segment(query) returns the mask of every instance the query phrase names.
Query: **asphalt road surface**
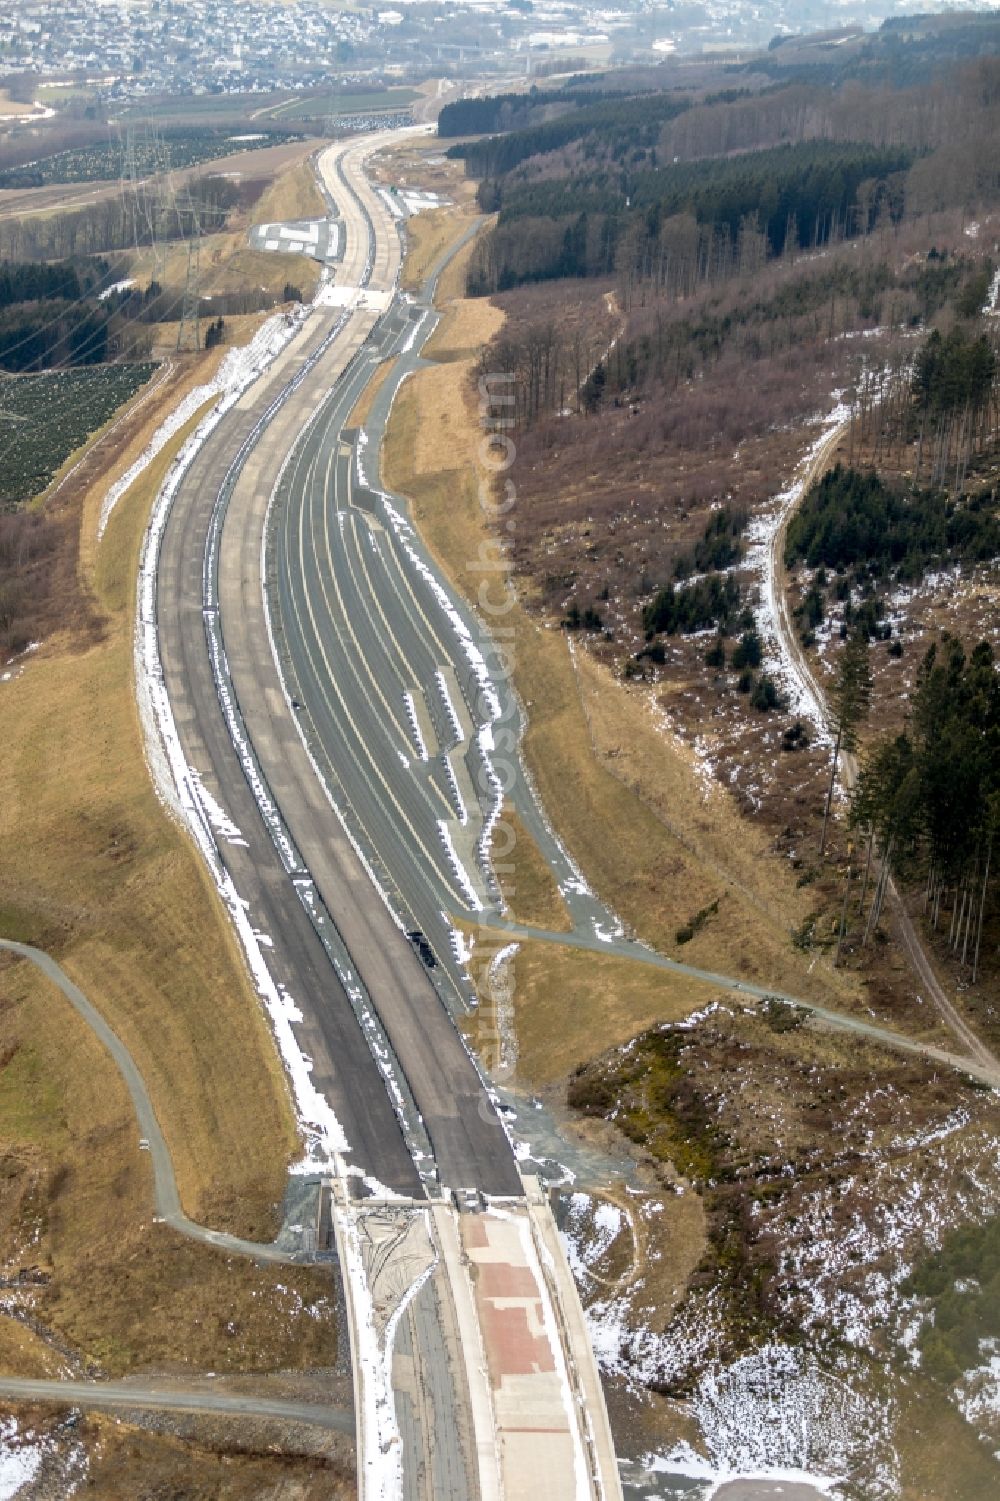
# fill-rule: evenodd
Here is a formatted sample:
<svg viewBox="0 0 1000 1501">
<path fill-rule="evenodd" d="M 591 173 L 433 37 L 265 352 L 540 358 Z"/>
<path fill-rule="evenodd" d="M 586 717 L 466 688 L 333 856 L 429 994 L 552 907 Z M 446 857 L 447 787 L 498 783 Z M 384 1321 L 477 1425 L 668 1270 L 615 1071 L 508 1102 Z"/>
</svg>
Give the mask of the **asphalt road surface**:
<svg viewBox="0 0 1000 1501">
<path fill-rule="evenodd" d="M 480 1078 L 418 956 L 387 912 L 318 781 L 281 688 L 269 643 L 261 579 L 261 532 L 268 499 L 290 448 L 373 327 L 395 281 L 400 255 L 399 232 L 363 177 L 361 163 L 372 141 L 337 147 L 324 159 L 328 187 L 344 217 L 346 246 L 338 286 L 370 288 L 362 307 L 314 311 L 305 332 L 215 430 L 186 474 L 173 503 L 159 559 L 157 613 L 164 678 L 187 761 L 239 830 L 239 838 L 219 840 L 220 852 L 256 928 L 269 937 L 268 963 L 303 1013 L 297 1028 L 303 1051 L 313 1060 L 312 1080 L 330 1102 L 351 1145 L 350 1159 L 382 1186 L 419 1197 L 423 1185 L 356 1008 L 370 1004 L 382 1025 L 433 1151 L 440 1177 L 449 1187 L 516 1195 L 521 1187 L 510 1147 Z M 267 788 L 266 799 L 280 811 L 281 838 L 265 819 L 219 704 L 220 662 L 231 677 L 233 700 Z M 271 417 L 232 484 L 232 459 L 253 436 L 281 390 L 298 377 L 294 398 Z M 352 967 L 338 972 L 314 922 L 316 906 L 323 908 Z M 219 518 L 218 497 L 228 493 L 221 548 L 212 540 Z M 220 619 L 224 650 L 213 658 L 212 639 Z"/>
<path fill-rule="evenodd" d="M 546 820 L 518 754 L 523 712 L 510 687 L 502 648 L 440 573 L 408 519 L 406 500 L 385 494 L 379 483 L 379 454 L 391 403 L 400 385 L 422 362 L 420 351 L 438 321 L 432 293 L 444 257 L 417 298 L 394 297 L 354 363 L 314 416 L 282 474 L 267 534 L 267 577 L 273 629 L 290 695 L 299 705 L 299 728 L 345 821 L 406 928 L 424 934 L 436 958 L 436 986 L 456 1012 L 465 1010 L 472 995 L 469 980 L 458 960 L 451 917 L 488 922 L 502 913 L 485 849 L 498 798 L 498 779 L 548 861 L 582 941 L 602 952 L 621 936 L 620 924 L 585 884 Z M 347 425 L 355 402 L 383 358 L 394 362 L 360 434 Z"/>
<path fill-rule="evenodd" d="M 220 840 L 220 854 L 256 928 L 271 939 L 268 957 L 273 976 L 284 985 L 304 1015 L 296 1030 L 301 1048 L 313 1061 L 313 1082 L 332 1105 L 357 1161 L 386 1186 L 398 1192 L 420 1194 L 420 1182 L 385 1088 L 373 1064 L 370 1049 L 343 986 L 290 877 L 281 862 L 238 757 L 221 710 L 205 629 L 204 570 L 212 510 L 235 457 L 303 360 L 316 351 L 333 332 L 344 315 L 333 309 L 310 318 L 305 337 L 294 341 L 291 358 L 277 360 L 263 380 L 222 420 L 189 468 L 175 498 L 163 538 L 157 578 L 157 614 L 160 652 L 166 686 L 186 759 L 238 828 L 243 842 Z"/>
<path fill-rule="evenodd" d="M 120 1411 L 151 1410 L 252 1418 L 267 1418 L 284 1422 L 301 1422 L 355 1438 L 355 1418 L 353 1410 L 239 1394 L 214 1392 L 197 1388 L 162 1388 L 145 1383 L 53 1380 L 0 1376 L 0 1398 L 28 1402 L 50 1402 L 72 1406 Z"/>
<path fill-rule="evenodd" d="M 140 1140 L 149 1153 L 153 1171 L 155 1207 L 158 1218 L 185 1236 L 221 1250 L 251 1257 L 261 1262 L 294 1263 L 315 1261 L 313 1254 L 288 1250 L 276 1244 L 253 1242 L 200 1225 L 186 1217 L 181 1206 L 172 1159 L 158 1121 L 145 1083 L 131 1054 L 97 1009 L 51 957 L 36 947 L 0 938 L 0 948 L 30 961 L 57 986 L 110 1053 L 122 1076 L 135 1110 Z"/>
</svg>

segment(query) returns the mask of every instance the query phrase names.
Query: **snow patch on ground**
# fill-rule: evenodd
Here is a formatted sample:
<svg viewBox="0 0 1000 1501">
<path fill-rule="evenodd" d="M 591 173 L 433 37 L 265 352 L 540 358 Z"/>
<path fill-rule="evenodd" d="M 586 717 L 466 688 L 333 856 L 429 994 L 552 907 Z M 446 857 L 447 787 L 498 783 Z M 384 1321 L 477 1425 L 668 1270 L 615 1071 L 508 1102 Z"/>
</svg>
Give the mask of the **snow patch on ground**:
<svg viewBox="0 0 1000 1501">
<path fill-rule="evenodd" d="M 890 1405 L 873 1406 L 868 1395 L 851 1387 L 849 1370 L 842 1376 L 824 1368 L 812 1351 L 775 1342 L 765 1344 L 726 1366 L 711 1358 L 714 1336 L 706 1325 L 693 1320 L 689 1332 L 707 1359 L 687 1405 L 701 1428 L 703 1455 L 686 1445 L 644 1460 L 645 1469 L 709 1480 L 714 1488 L 737 1477 L 795 1479 L 840 1496 L 839 1484 L 864 1477 L 867 1497 L 888 1500 L 898 1494 L 899 1464 L 891 1437 L 894 1412 Z M 649 1362 L 657 1338 L 647 1329 L 627 1335 L 641 1362 Z M 606 1350 L 598 1336 L 614 1331 L 606 1317 L 595 1330 L 595 1345 L 603 1366 Z M 620 1372 L 629 1377 L 629 1361 Z"/>
<path fill-rule="evenodd" d="M 913 1312 L 900 1290 L 918 1258 L 938 1249 L 947 1230 L 954 1224 L 982 1221 L 995 1207 L 996 1184 L 982 1177 L 983 1162 L 996 1161 L 1000 1141 L 974 1131 L 957 1143 L 953 1138 L 965 1122 L 957 1110 L 946 1126 L 898 1144 L 903 1153 L 921 1152 L 919 1163 L 874 1151 L 863 1180 L 849 1177 L 803 1194 L 796 1204 L 797 1229 L 795 1245 L 786 1249 L 781 1263 L 782 1283 L 795 1285 L 794 1317 L 804 1332 L 835 1327 L 841 1339 L 860 1350 L 870 1349 L 878 1327 L 903 1326 Z M 841 1201 L 851 1204 L 848 1211 L 839 1209 Z"/>
<path fill-rule="evenodd" d="M 560 1229 L 560 1236 L 574 1277 L 580 1283 L 584 1283 L 596 1265 L 607 1252 L 626 1226 L 626 1216 L 623 1210 L 608 1200 L 596 1198 L 585 1192 L 575 1192 L 568 1195 L 565 1201 L 565 1217 Z"/>
<path fill-rule="evenodd" d="M 5 669 L 0 675 L 0 682 L 7 682 L 15 680 L 22 674 L 26 665 L 22 659 L 39 649 L 40 642 L 30 642 L 21 652 L 10 658 Z"/>
<path fill-rule="evenodd" d="M 816 1484 L 865 1481 L 865 1496 L 890 1498 L 898 1494 L 898 1462 L 891 1439 L 896 1416 L 891 1404 L 872 1404 L 867 1371 L 871 1352 L 889 1340 L 919 1365 L 917 1342 L 927 1314 L 921 1299 L 904 1295 L 902 1286 L 916 1263 L 940 1246 L 949 1229 L 982 1220 L 995 1210 L 999 1139 L 967 1106 L 958 1106 L 922 1128 L 897 1130 L 890 1143 L 872 1133 L 866 1146 L 851 1149 L 858 1170 L 799 1186 L 791 1180 L 775 1251 L 779 1276 L 774 1286 L 782 1322 L 801 1330 L 803 1343 L 793 1348 L 774 1340 L 727 1362 L 719 1358 L 727 1307 L 716 1289 L 691 1292 L 663 1328 L 642 1307 L 641 1282 L 610 1291 L 594 1273 L 611 1224 L 597 1225 L 586 1195 L 571 1195 L 564 1231 L 569 1261 L 588 1306 L 585 1314 L 603 1372 L 635 1387 L 689 1387 L 688 1408 L 703 1432 L 699 1477 L 719 1482 L 740 1475 L 801 1470 Z M 990 1438 L 1000 1412 L 1000 1347 L 984 1341 L 982 1363 L 968 1372 L 952 1393 L 963 1414 Z M 778 1230 L 766 1205 L 754 1204 L 753 1215 L 764 1238 Z M 683 1474 L 676 1451 L 663 1458 L 663 1469 Z"/>
<path fill-rule="evenodd" d="M 739 1474 L 765 1473 L 776 1466 L 810 1476 L 819 1471 L 821 1484 L 828 1488 L 862 1469 L 870 1496 L 893 1496 L 899 1481 L 898 1459 L 889 1438 L 889 1411 L 872 1407 L 870 1401 L 822 1369 L 811 1351 L 771 1342 L 745 1356 L 723 1370 L 707 1372 L 698 1385 L 692 1402 L 714 1467 Z"/>
<path fill-rule="evenodd" d="M 955 1401 L 966 1420 L 976 1428 L 986 1425 L 987 1430 L 982 1437 L 990 1437 L 989 1428 L 1000 1419 L 1000 1354 L 995 1353 L 997 1344 L 995 1339 L 980 1341 L 980 1351 L 987 1357 L 984 1363 L 965 1372 L 954 1391 Z"/>
<path fill-rule="evenodd" d="M 0 1501 L 8 1501 L 35 1478 L 41 1466 L 45 1451 L 43 1443 L 30 1434 L 20 1435 L 16 1418 L 0 1419 Z"/>
<path fill-rule="evenodd" d="M 195 414 L 206 402 L 215 397 L 218 401 L 182 449 L 174 465 L 179 465 L 192 444 L 191 454 L 184 460 L 184 468 L 210 432 L 297 332 L 308 312 L 308 308 L 300 307 L 293 311 L 277 315 L 266 321 L 248 344 L 228 351 L 211 380 L 194 388 L 179 402 L 156 431 L 139 457 L 109 489 L 103 499 L 97 529 L 98 541 L 102 538 L 115 508 L 122 497 L 169 441 Z"/>
<path fill-rule="evenodd" d="M 733 1481 L 765 1481 L 770 1483 L 777 1492 L 786 1485 L 809 1485 L 821 1494 L 835 1495 L 835 1480 L 798 1470 L 770 1468 L 766 1470 L 749 1472 L 719 1469 L 701 1456 L 687 1443 L 682 1441 L 664 1455 L 646 1455 L 640 1465 L 647 1473 L 678 1476 L 710 1482 L 710 1488 L 698 1501 L 712 1501 L 722 1486 Z"/>
<path fill-rule="evenodd" d="M 233 403 L 224 398 L 184 445 L 158 494 L 144 542 L 139 572 L 135 643 L 136 695 L 151 775 L 159 797 L 191 834 L 209 870 L 233 922 L 257 989 L 267 1010 L 288 1073 L 307 1148 L 306 1158 L 310 1168 L 330 1168 L 337 1157 L 350 1149 L 337 1118 L 310 1078 L 312 1062 L 300 1049 L 291 1024 L 302 1016 L 283 988 L 276 984 L 270 973 L 262 950 L 271 946 L 268 936 L 255 931 L 246 906 L 221 858 L 215 835 L 238 843 L 243 837 L 213 796 L 207 792 L 200 774 L 186 762 L 164 680 L 159 653 L 156 607 L 156 578 L 160 547 L 173 498 L 188 467 L 223 413 Z M 272 341 L 260 341 L 254 358 L 241 369 L 258 374 L 290 336 L 283 318 L 269 321 L 260 334 L 271 328 Z"/>
<path fill-rule="evenodd" d="M 463 797 L 451 762 L 448 755 L 443 755 L 441 760 L 446 779 L 460 825 L 464 826 L 468 823 L 469 817 L 468 811 Z"/>
<path fill-rule="evenodd" d="M 83 1445 L 75 1440 L 66 1441 L 65 1426 L 62 1439 L 55 1433 L 40 1434 L 30 1429 L 23 1429 L 15 1417 L 0 1417 L 0 1501 L 14 1501 L 38 1480 L 39 1492 L 68 1498 L 75 1494 L 86 1475 L 87 1459 Z"/>
<path fill-rule="evenodd" d="M 464 966 L 468 965 L 474 951 L 475 939 L 452 925 L 450 935 L 451 947 L 458 963 Z"/>
<path fill-rule="evenodd" d="M 436 669 L 435 678 L 445 713 L 455 741 L 458 745 L 464 743 L 464 735 L 458 714 L 448 688 L 447 682 L 441 669 Z"/>
<path fill-rule="evenodd" d="M 609 925 L 605 925 L 599 918 L 592 918 L 592 930 L 595 937 L 598 941 L 610 945 L 616 943 L 624 938 L 624 925 L 616 918 L 612 918 Z"/>
<path fill-rule="evenodd" d="M 98 300 L 104 302 L 113 295 L 127 290 L 135 285 L 134 279 L 130 278 L 124 278 L 112 284 L 96 295 Z"/>
<path fill-rule="evenodd" d="M 449 864 L 461 890 L 471 910 L 476 911 L 483 911 L 483 903 L 478 894 L 465 867 L 456 850 L 448 823 L 443 820 L 438 820 L 439 836 Z"/>
<path fill-rule="evenodd" d="M 759 579 L 760 599 L 756 614 L 768 670 L 788 698 L 790 711 L 801 718 L 808 718 L 815 730 L 814 741 L 828 744 L 829 733 L 822 704 L 813 686 L 789 651 L 779 626 L 782 606 L 774 564 L 774 545 L 780 530 L 803 496 L 807 476 L 816 460 L 837 429 L 850 419 L 850 408 L 838 398 L 830 413 L 813 418 L 820 430 L 800 463 L 797 476 L 790 486 L 777 495 L 768 509 L 752 521 L 747 532 L 749 546 L 746 556 L 746 566 Z"/>
<path fill-rule="evenodd" d="M 518 1055 L 518 1045 L 515 1021 L 514 1002 L 514 991 L 515 981 L 513 963 L 520 946 L 516 941 L 498 949 L 489 962 L 486 975 L 488 992 L 493 1009 L 493 1022 L 499 1043 L 499 1056 L 494 1067 L 494 1072 L 499 1075 L 510 1074 L 516 1066 Z"/>
<path fill-rule="evenodd" d="M 998 304 L 1000 300 L 1000 268 L 998 268 L 991 281 L 986 300 L 982 309 L 982 314 L 986 316 L 997 316 L 1000 311 Z"/>
</svg>

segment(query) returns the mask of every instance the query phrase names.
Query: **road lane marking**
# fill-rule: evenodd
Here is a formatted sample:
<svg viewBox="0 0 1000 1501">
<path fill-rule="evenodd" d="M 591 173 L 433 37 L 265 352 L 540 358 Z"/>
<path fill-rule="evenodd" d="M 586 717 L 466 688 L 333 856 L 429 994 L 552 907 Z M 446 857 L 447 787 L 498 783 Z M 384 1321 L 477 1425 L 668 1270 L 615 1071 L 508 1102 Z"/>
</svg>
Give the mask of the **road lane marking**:
<svg viewBox="0 0 1000 1501">
<path fill-rule="evenodd" d="M 290 601 L 299 635 L 319 693 L 326 707 L 331 724 L 340 728 L 342 744 L 357 770 L 383 820 L 389 820 L 391 830 L 392 814 L 376 790 L 350 738 L 344 731 L 345 724 L 364 751 L 364 741 L 344 698 L 318 634 L 311 601 L 306 593 L 303 603 L 311 621 L 313 635 L 327 671 L 327 679 L 339 703 L 344 717 L 342 722 L 333 710 L 333 705 L 304 629 L 301 611 L 292 593 Z M 385 781 L 376 763 L 369 762 L 389 801 L 428 865 L 440 877 L 444 877 L 441 883 L 462 910 L 472 911 L 465 892 L 455 884 L 449 867 L 442 871 L 439 857 L 432 856 Z M 298 530 L 299 563 L 304 575 L 304 539 L 301 524 Z M 353 797 L 348 799 L 363 827 L 366 822 Z M 366 830 L 367 837 L 377 850 L 381 849 L 380 843 Z M 291 571 L 286 569 L 287 582 L 294 589 Z M 412 860 L 414 852 L 412 846 L 408 853 Z"/>
</svg>

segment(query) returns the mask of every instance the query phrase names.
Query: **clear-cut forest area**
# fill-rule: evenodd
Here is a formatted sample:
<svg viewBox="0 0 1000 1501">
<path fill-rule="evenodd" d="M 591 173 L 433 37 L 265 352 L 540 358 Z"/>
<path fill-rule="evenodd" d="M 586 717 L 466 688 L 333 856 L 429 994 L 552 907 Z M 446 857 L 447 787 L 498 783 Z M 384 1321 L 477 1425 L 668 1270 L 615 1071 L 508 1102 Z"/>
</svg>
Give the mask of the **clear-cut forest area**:
<svg viewBox="0 0 1000 1501">
<path fill-rule="evenodd" d="M 835 1007 L 942 1044 L 966 1027 L 988 1058 L 1000 1045 L 1000 669 L 1000 68 L 996 20 L 968 21 L 989 47 L 973 58 L 918 23 L 904 41 L 888 24 L 842 59 L 779 47 L 737 66 L 572 78 L 548 89 L 458 101 L 442 110 L 438 132 L 490 217 L 467 262 L 467 297 L 489 300 L 504 319 L 475 366 L 480 379 L 511 371 L 512 505 L 496 532 L 524 607 L 568 651 L 588 750 L 625 791 L 648 843 L 613 896 L 624 922 L 677 958 L 721 969 L 741 902 L 756 903 L 742 953 L 754 979 L 773 923 L 814 981 L 840 986 Z M 989 1358 L 1000 1330 L 991 1274 L 997 1121 L 988 1089 L 812 1029 L 801 1010 L 776 1000 L 764 1015 L 720 994 L 689 1022 L 620 1029 L 605 1052 L 580 1031 L 568 1080 L 523 1057 L 520 1070 L 636 1153 L 661 1209 L 639 1236 L 651 1260 L 676 1267 L 670 1292 L 622 1276 L 629 1220 L 581 1194 L 573 1222 L 593 1324 L 612 1389 L 636 1409 L 644 1441 L 671 1439 L 680 1469 L 695 1415 L 711 1453 L 731 1452 L 757 1392 L 769 1390 L 783 1432 L 811 1411 L 814 1443 L 784 1453 L 849 1478 L 857 1496 L 985 1497 L 1000 1429 Z M 755 846 L 750 890 L 734 848 L 706 849 L 707 830 L 732 814 Z M 610 855 L 577 844 L 587 878 L 614 880 Z M 931 973 L 958 1010 L 954 1023 L 937 1008 Z M 527 664 L 522 689 L 536 715 L 538 672 Z M 702 1247 L 684 1196 L 692 1186 L 700 1201 Z M 947 1474 L 929 1452 L 936 1442 L 955 1446 Z M 511 967 L 538 995 L 535 971 L 520 955 Z"/>
</svg>

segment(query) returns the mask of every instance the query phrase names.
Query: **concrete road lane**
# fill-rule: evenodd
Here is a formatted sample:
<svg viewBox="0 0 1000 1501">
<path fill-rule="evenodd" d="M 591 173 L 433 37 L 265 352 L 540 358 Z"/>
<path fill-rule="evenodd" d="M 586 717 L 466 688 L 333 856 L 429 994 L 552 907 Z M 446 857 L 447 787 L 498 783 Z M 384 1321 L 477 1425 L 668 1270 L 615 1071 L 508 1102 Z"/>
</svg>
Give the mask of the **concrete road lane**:
<svg viewBox="0 0 1000 1501">
<path fill-rule="evenodd" d="M 351 1145 L 351 1158 L 373 1179 L 398 1192 L 420 1195 L 420 1184 L 383 1081 L 346 995 L 268 832 L 219 707 L 216 682 L 206 640 L 204 559 L 214 511 L 234 454 L 287 381 L 301 371 L 294 396 L 272 416 L 231 488 L 219 552 L 218 602 L 225 659 L 238 706 L 269 791 L 352 960 L 414 1099 L 445 1184 L 515 1195 L 521 1188 L 508 1142 L 477 1071 L 417 956 L 376 893 L 319 782 L 281 688 L 270 645 L 261 578 L 262 536 L 268 498 L 301 430 L 338 381 L 377 320 L 377 308 L 358 306 L 314 312 L 306 337 L 299 339 L 217 429 L 183 479 L 166 529 L 159 566 L 159 628 L 164 674 L 187 759 L 239 830 L 240 839 L 219 846 L 239 893 L 250 902 L 250 920 L 273 941 L 268 960 L 304 1015 L 299 1030 L 304 1051 L 313 1059 L 313 1080 L 331 1102 Z M 323 159 L 345 226 L 344 287 L 369 283 L 376 293 L 392 287 L 400 261 L 399 231 L 364 180 L 359 164 L 372 145 L 366 140 L 335 149 Z M 314 365 L 302 364 L 339 319 L 339 336 Z"/>
</svg>

